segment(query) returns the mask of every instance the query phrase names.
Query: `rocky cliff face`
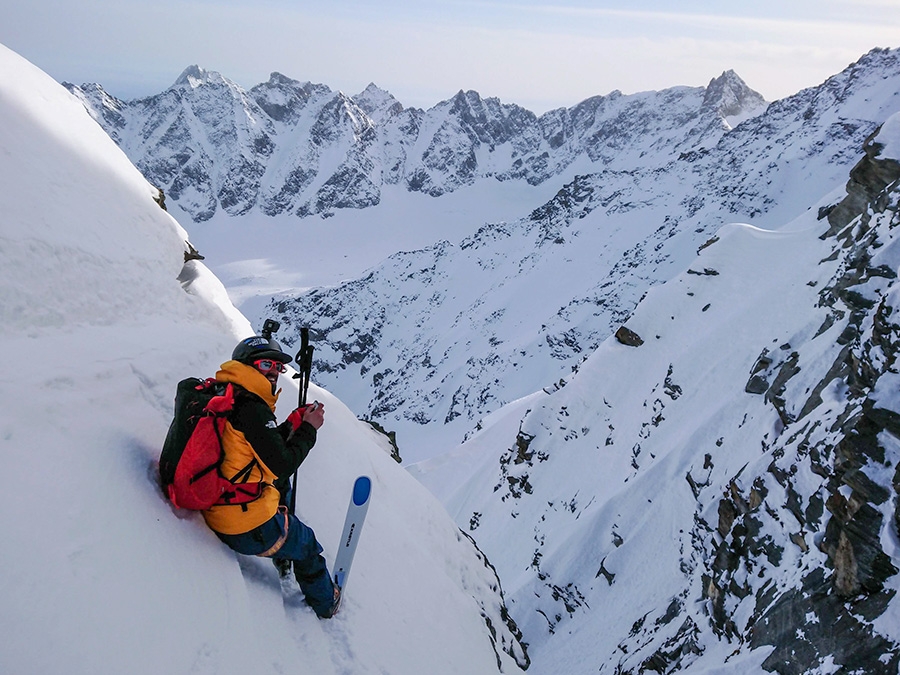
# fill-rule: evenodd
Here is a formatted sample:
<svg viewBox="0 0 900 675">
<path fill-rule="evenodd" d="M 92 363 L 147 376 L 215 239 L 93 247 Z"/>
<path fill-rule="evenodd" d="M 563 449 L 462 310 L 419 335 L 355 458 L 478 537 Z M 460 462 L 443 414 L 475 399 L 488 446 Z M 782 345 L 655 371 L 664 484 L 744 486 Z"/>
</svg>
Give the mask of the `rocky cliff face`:
<svg viewBox="0 0 900 675">
<path fill-rule="evenodd" d="M 127 103 L 110 96 L 98 85 L 68 86 L 145 175 L 196 221 L 207 220 L 218 208 L 236 217 L 256 208 L 266 214 L 326 215 L 341 208 L 363 208 L 378 204 L 384 184 L 395 184 L 436 197 L 484 179 L 523 180 L 536 185 L 557 176 L 581 156 L 598 165 L 624 170 L 659 162 L 659 155 L 713 144 L 729 127 L 728 119 L 750 117 L 762 111 L 767 103 L 730 70 L 704 88 L 678 88 L 629 96 L 617 92 L 589 99 L 570 109 L 555 110 L 539 117 L 520 107 L 464 91 L 426 111 L 407 108 L 373 84 L 353 98 L 320 85 L 299 82 L 278 74 L 246 91 L 219 74 L 191 66 L 165 93 Z"/>
<path fill-rule="evenodd" d="M 800 371 L 798 352 L 783 352 L 778 363 L 767 363 L 764 370 L 771 374 L 771 383 L 763 395 L 777 410 L 786 427 L 763 473 L 735 477 L 720 499 L 714 537 L 707 540 L 705 552 L 710 563 L 704 575 L 704 597 L 710 601 L 712 628 L 727 639 L 746 639 L 750 647 L 775 647 L 762 664 L 767 671 L 793 675 L 812 672 L 829 660 L 845 672 L 896 673 L 900 667 L 895 630 L 884 630 L 877 618 L 890 616 L 897 584 L 887 582 L 897 574 L 896 546 L 886 541 L 900 535 L 898 512 L 900 441 L 896 362 L 900 352 L 900 333 L 896 254 L 885 254 L 881 247 L 897 247 L 891 230 L 900 224 L 900 163 L 894 159 L 878 159 L 879 143 L 866 143 L 866 157 L 853 168 L 846 198 L 827 214 L 841 263 L 832 281 L 820 291 L 820 306 L 830 308 L 823 332 L 837 321 L 845 326 L 837 336 L 837 359 L 817 366 L 822 377 L 798 399 L 785 396 Z M 785 548 L 797 548 L 803 557 L 813 547 L 823 554 L 822 565 L 802 565 L 794 581 L 785 585 Z M 760 555 L 775 563 L 777 574 L 763 575 L 764 583 L 749 580 Z M 735 610 L 744 597 L 752 597 L 752 617 L 738 619 Z M 824 390 L 837 386 L 845 392 L 839 404 L 822 399 Z"/>
</svg>

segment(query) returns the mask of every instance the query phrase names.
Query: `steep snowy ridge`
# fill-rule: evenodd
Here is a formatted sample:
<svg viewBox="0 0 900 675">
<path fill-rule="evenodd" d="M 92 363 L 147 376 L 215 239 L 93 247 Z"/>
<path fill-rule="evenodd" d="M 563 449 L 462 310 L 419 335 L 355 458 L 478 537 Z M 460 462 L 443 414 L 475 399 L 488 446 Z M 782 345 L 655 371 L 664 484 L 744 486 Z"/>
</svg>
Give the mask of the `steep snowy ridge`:
<svg viewBox="0 0 900 675">
<path fill-rule="evenodd" d="M 165 93 L 128 103 L 110 96 L 98 85 L 69 86 L 151 182 L 165 191 L 171 201 L 196 221 L 209 220 L 219 207 L 234 217 L 258 208 L 264 214 L 329 215 L 337 209 L 371 207 L 380 203 L 382 186 L 395 184 L 436 197 L 486 179 L 523 180 L 536 185 L 561 175 L 581 156 L 591 163 L 625 170 L 661 162 L 660 154 L 714 143 L 729 127 L 728 119 L 751 117 L 765 109 L 765 101 L 730 70 L 704 88 L 680 88 L 625 96 L 618 92 L 592 98 L 569 109 L 554 110 L 539 117 L 522 107 L 464 91 L 426 111 L 405 108 L 389 94 L 372 85 L 355 97 L 273 73 L 269 81 L 245 91 L 223 76 L 192 65 Z M 191 119 L 208 120 L 209 126 L 192 126 Z"/>
<path fill-rule="evenodd" d="M 67 91 L 15 54 L 0 45 L 0 178 L 5 186 L 0 199 L 0 350 L 4 355 L 0 387 L 0 451 L 10 478 L 0 497 L 2 575 L 0 579 L 0 672 L 16 675 L 32 673 L 393 673 L 518 673 L 529 662 L 504 605 L 496 573 L 433 497 L 383 451 L 383 440 L 327 391 L 313 384 L 310 395 L 326 404 L 327 419 L 315 448 L 300 472 L 298 514 L 316 530 L 331 563 L 355 476 L 371 475 L 374 494 L 341 614 L 324 623 L 303 607 L 285 607 L 274 567 L 268 560 L 239 557 L 219 542 L 197 514 L 173 510 L 159 491 L 154 464 L 170 421 L 176 382 L 185 376 L 212 376 L 239 339 L 253 333 L 250 323 L 230 304 L 223 286 L 197 259 L 185 262 L 186 232 L 153 200 L 156 192 Z M 225 140 L 257 132 L 251 117 L 239 128 L 226 119 L 216 132 Z M 286 377 L 277 412 L 282 420 L 296 403 L 297 387 Z M 209 90 L 211 82 L 189 72 L 181 86 Z M 232 95 L 243 110 L 240 93 L 215 84 L 222 100 Z M 199 122 L 179 108 L 184 130 Z"/>
<path fill-rule="evenodd" d="M 832 195 L 827 222 L 811 211 L 778 232 L 735 223 L 719 230 L 682 274 L 650 290 L 625 325 L 630 334 L 607 338 L 561 389 L 532 395 L 494 414 L 466 445 L 410 469 L 438 495 L 487 552 L 504 582 L 511 608 L 529 644 L 535 672 L 668 673 L 897 673 L 900 649 L 898 464 L 900 460 L 900 397 L 898 393 L 900 225 L 900 156 L 884 153 L 896 144 L 899 113 L 869 142 L 844 195 Z"/>
<path fill-rule="evenodd" d="M 820 86 L 779 102 L 733 130 L 704 131 L 711 145 L 683 151 L 664 131 L 681 117 L 664 117 L 661 111 L 678 114 L 677 100 L 694 97 L 695 102 L 680 109 L 683 115 L 700 103 L 700 90 L 617 97 L 582 104 L 595 121 L 582 126 L 595 128 L 598 119 L 635 119 L 646 125 L 656 115 L 659 149 L 652 133 L 642 137 L 647 146 L 627 145 L 615 161 L 631 168 L 577 176 L 546 204 L 517 221 L 487 224 L 468 238 L 394 256 L 362 278 L 344 285 L 276 297 L 265 307 L 293 329 L 293 342 L 301 325 L 311 324 L 321 344 L 316 363 L 323 382 L 342 392 L 352 409 L 397 432 L 402 456 L 413 461 L 437 454 L 463 439 L 483 415 L 505 404 L 563 379 L 625 320 L 647 289 L 686 269 L 701 245 L 725 223 L 736 220 L 776 228 L 815 207 L 825 194 L 843 185 L 866 137 L 900 105 L 900 51 L 877 50 Z M 631 112 L 602 117 L 601 107 L 621 105 Z M 601 125 L 594 134 L 609 139 L 615 136 Z M 657 109 L 661 96 L 676 100 Z M 687 139 L 704 135 L 690 130 Z M 602 151 L 614 155 L 612 145 Z"/>
</svg>

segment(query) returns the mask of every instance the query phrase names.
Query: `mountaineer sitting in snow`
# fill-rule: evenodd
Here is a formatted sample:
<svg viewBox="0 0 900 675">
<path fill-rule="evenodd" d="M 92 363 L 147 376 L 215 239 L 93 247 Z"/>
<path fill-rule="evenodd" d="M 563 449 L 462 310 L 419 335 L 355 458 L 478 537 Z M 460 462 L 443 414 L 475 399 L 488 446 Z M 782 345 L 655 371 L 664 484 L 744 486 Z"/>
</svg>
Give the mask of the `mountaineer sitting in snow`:
<svg viewBox="0 0 900 675">
<path fill-rule="evenodd" d="M 284 506 L 291 476 L 305 459 L 316 441 L 317 431 L 324 422 L 324 407 L 318 403 L 296 408 L 280 426 L 274 415 L 278 376 L 292 359 L 264 329 L 263 336 L 248 337 L 237 345 L 230 361 L 223 363 L 214 380 L 204 382 L 192 377 L 180 383 L 175 414 L 160 460 L 160 474 L 163 485 L 175 505 L 200 509 L 207 524 L 223 542 L 238 553 L 272 558 L 283 574 L 288 573 L 292 564 L 295 577 L 309 604 L 320 618 L 329 618 L 336 613 L 340 600 L 340 589 L 333 583 L 315 533 Z M 188 476 L 182 483 L 191 485 L 210 473 L 219 483 L 211 499 L 193 506 L 181 499 L 178 490 L 180 475 Z M 225 456 L 211 466 L 195 463 L 195 468 L 183 468 L 197 445 L 212 446 L 216 457 Z M 202 442 L 198 440 L 200 427 L 197 418 L 218 421 Z M 183 412 L 190 409 L 189 398 L 196 405 L 192 412 Z M 209 392 L 203 400 L 202 392 L 215 389 L 218 393 Z M 219 403 L 209 406 L 210 399 Z"/>
</svg>

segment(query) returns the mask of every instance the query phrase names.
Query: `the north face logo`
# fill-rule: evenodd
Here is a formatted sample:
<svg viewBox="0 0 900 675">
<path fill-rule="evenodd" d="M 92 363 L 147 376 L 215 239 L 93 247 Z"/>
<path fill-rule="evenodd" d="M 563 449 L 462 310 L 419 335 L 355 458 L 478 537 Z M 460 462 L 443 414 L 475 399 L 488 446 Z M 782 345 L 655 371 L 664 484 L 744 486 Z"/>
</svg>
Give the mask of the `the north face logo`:
<svg viewBox="0 0 900 675">
<path fill-rule="evenodd" d="M 253 347 L 265 345 L 269 344 L 268 340 L 262 337 L 254 337 L 252 338 L 248 338 L 243 342 L 248 346 Z"/>
</svg>

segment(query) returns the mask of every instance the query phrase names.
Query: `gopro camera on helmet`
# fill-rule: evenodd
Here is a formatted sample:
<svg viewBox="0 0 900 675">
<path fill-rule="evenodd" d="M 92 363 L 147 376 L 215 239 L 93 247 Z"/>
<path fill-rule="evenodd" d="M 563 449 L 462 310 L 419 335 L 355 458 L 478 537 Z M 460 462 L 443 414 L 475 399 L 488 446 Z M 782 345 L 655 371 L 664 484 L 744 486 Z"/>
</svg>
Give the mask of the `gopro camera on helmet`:
<svg viewBox="0 0 900 675">
<path fill-rule="evenodd" d="M 272 319 L 266 319 L 261 332 L 261 336 L 267 339 L 271 339 L 273 334 L 278 332 L 280 328 L 280 323 Z"/>
<path fill-rule="evenodd" d="M 247 364 L 259 359 L 272 359 L 285 364 L 291 362 L 291 357 L 282 350 L 281 345 L 271 336 L 280 329 L 280 323 L 271 319 L 266 319 L 261 334 L 246 338 L 237 345 L 232 354 L 232 359 Z"/>
</svg>

